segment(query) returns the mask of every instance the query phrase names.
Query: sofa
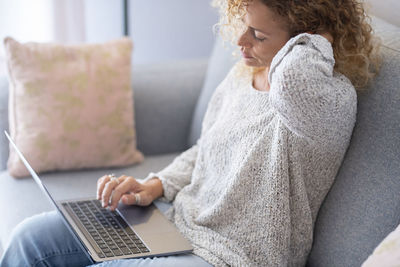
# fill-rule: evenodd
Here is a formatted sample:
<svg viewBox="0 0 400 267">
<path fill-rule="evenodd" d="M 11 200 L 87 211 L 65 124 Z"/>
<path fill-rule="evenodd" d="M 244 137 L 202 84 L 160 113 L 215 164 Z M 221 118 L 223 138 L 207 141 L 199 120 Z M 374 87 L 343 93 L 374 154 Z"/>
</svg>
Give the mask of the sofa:
<svg viewBox="0 0 400 267">
<path fill-rule="evenodd" d="M 309 267 L 325 267 L 360 266 L 384 237 L 397 227 L 400 221 L 400 46 L 400 28 L 374 17 L 373 26 L 382 41 L 381 53 L 383 57 L 383 64 L 379 75 L 358 97 L 358 107 L 357 120 L 351 142 L 333 186 L 321 206 L 315 226 L 313 246 L 307 263 Z M 222 80 L 236 60 L 231 55 L 232 48 L 217 40 L 210 58 L 189 60 L 147 65 L 133 65 L 133 85 L 138 149 L 144 153 L 145 159 L 143 163 L 126 167 L 109 169 L 105 168 L 45 173 L 40 175 L 51 193 L 58 199 L 95 196 L 97 179 L 106 173 L 126 174 L 143 179 L 150 171 L 158 171 L 167 165 L 181 152 L 193 145 L 199 137 L 202 119 L 213 91 Z M 8 79 L 4 75 L 0 80 L 0 211 L 0 250 L 6 246 L 13 228 L 26 217 L 54 209 L 32 178 L 16 179 L 10 176 L 6 168 L 9 147 L 3 132 L 8 129 Z M 156 205 L 162 210 L 166 210 L 170 204 L 156 201 Z"/>
</svg>

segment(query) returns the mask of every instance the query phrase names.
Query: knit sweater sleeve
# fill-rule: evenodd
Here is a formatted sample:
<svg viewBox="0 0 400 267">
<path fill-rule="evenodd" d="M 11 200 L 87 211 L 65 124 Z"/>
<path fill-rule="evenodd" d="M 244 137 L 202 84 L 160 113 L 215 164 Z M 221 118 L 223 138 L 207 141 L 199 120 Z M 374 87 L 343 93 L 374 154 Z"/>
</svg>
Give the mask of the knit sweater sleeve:
<svg viewBox="0 0 400 267">
<path fill-rule="evenodd" d="M 326 142 L 331 137 L 346 134 L 348 129 L 352 129 L 351 125 L 345 125 L 349 122 L 353 124 L 356 105 L 356 96 L 354 88 L 346 77 L 334 71 L 335 62 L 331 45 L 323 36 L 304 33 L 292 38 L 278 53 L 273 59 L 269 73 L 271 105 L 275 108 L 285 125 L 293 132 L 312 141 L 321 141 Z"/>
<path fill-rule="evenodd" d="M 163 188 L 163 200 L 170 202 L 174 200 L 177 193 L 184 187 L 189 184 L 190 184 L 193 171 L 195 167 L 195 163 L 197 158 L 198 148 L 201 142 L 201 137 L 200 137 L 196 144 L 176 157 L 171 164 L 170 164 L 162 170 L 156 173 L 151 173 L 142 181 L 144 182 L 157 176 L 161 180 Z M 215 90 L 208 105 L 202 125 L 201 136 L 213 125 L 219 113 L 222 104 L 225 85 L 232 71 L 228 75 Z"/>
</svg>

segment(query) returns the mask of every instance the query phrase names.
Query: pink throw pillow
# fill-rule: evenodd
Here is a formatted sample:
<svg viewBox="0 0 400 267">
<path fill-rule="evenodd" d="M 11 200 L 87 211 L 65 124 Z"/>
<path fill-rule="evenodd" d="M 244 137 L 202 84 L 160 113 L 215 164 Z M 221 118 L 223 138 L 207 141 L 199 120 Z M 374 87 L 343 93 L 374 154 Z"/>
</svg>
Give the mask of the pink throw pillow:
<svg viewBox="0 0 400 267">
<path fill-rule="evenodd" d="M 134 126 L 133 95 L 131 84 L 131 54 L 133 45 L 130 39 L 126 38 L 101 44 L 66 45 L 54 44 L 28 43 L 22 44 L 8 37 L 4 40 L 10 84 L 9 111 L 9 124 L 11 136 L 36 171 L 40 172 L 60 170 L 120 166 L 143 162 L 143 154 L 136 149 L 136 134 Z M 13 149 L 11 149 L 7 168 L 14 178 L 30 175 Z"/>
</svg>

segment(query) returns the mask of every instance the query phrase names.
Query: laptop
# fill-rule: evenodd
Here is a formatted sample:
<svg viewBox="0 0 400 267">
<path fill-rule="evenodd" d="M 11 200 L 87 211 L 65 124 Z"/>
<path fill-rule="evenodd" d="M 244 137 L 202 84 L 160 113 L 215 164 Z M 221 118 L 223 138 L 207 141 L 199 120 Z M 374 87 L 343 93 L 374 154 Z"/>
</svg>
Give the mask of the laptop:
<svg viewBox="0 0 400 267">
<path fill-rule="evenodd" d="M 162 213 L 154 204 L 146 207 L 132 206 L 128 206 L 120 203 L 115 211 L 111 211 L 102 207 L 99 200 L 95 198 L 87 198 L 58 201 L 56 202 L 39 177 L 22 154 L 6 131 L 5 132 L 7 138 L 30 173 L 38 185 L 55 207 L 69 230 L 88 257 L 93 262 L 99 262 L 118 259 L 129 258 L 137 258 L 172 255 L 191 252 L 193 249 L 191 245 L 180 233 L 177 229 Z"/>
</svg>

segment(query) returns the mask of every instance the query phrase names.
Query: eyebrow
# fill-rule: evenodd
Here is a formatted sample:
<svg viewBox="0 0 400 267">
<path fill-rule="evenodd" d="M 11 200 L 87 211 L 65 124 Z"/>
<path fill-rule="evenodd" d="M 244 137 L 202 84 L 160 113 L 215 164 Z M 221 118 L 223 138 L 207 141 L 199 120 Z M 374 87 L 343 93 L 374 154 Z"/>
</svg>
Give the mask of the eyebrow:
<svg viewBox="0 0 400 267">
<path fill-rule="evenodd" d="M 250 28 L 254 31 L 257 31 L 262 33 L 266 35 L 269 35 L 269 33 L 267 33 L 259 29 L 253 28 L 255 27 L 247 26 Z"/>
<path fill-rule="evenodd" d="M 263 31 L 259 29 L 249 26 L 248 27 L 254 31 L 257 31 L 262 33 L 266 35 L 270 35 L 270 34 Z M 244 24 L 244 18 L 241 18 L 241 20 Z"/>
</svg>

